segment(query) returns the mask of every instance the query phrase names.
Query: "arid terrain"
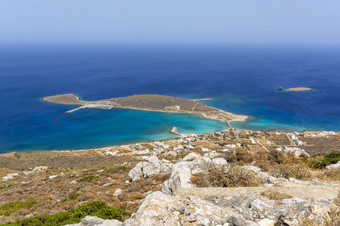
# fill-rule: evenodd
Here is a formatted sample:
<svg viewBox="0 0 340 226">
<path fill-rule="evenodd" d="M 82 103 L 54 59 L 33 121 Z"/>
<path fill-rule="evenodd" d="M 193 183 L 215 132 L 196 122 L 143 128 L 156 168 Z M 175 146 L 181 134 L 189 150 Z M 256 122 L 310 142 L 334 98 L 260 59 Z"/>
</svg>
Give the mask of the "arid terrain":
<svg viewBox="0 0 340 226">
<path fill-rule="evenodd" d="M 311 225 L 316 222 L 320 225 L 338 225 L 340 214 L 339 210 L 340 200 L 340 163 L 336 164 L 340 159 L 340 134 L 332 132 L 314 132 L 292 133 L 237 130 L 238 140 L 230 129 L 219 133 L 196 135 L 184 135 L 177 139 L 132 144 L 88 150 L 72 151 L 51 151 L 35 153 L 9 153 L 0 155 L 0 223 L 24 219 L 32 221 L 34 217 L 65 212 L 94 201 L 102 201 L 109 205 L 133 213 L 131 218 L 125 220 L 124 225 L 148 225 L 144 222 L 171 225 L 178 221 L 180 225 L 208 225 L 235 222 L 230 225 L 273 225 L 280 222 L 276 225 Z M 151 213 L 155 208 L 159 210 L 159 215 L 156 219 Z M 180 209 L 180 205 L 188 205 L 188 209 Z M 255 211 L 251 218 L 248 211 Z M 162 209 L 167 206 L 173 206 L 167 210 Z M 87 217 L 81 225 L 86 225 Z M 9 211 L 3 210 L 10 205 Z M 197 208 L 204 208 L 199 213 Z M 249 202 L 254 204 L 247 208 Z M 295 209 L 298 202 L 300 207 Z M 235 210 L 242 209 L 243 213 Z M 98 218 L 98 222 L 105 221 Z M 123 224 L 117 221 L 117 225 Z"/>
</svg>

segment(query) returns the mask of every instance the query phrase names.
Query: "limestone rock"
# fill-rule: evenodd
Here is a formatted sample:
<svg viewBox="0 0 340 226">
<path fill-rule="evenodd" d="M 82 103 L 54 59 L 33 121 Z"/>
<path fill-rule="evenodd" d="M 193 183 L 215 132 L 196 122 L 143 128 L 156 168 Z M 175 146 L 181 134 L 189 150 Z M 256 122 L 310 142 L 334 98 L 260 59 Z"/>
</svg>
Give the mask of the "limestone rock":
<svg viewBox="0 0 340 226">
<path fill-rule="evenodd" d="M 171 174 L 169 180 L 164 182 L 163 185 L 162 191 L 166 194 L 174 194 L 175 191 L 179 188 L 188 188 L 192 187 L 190 180 L 191 176 L 192 176 L 190 166 L 191 165 L 187 162 L 181 162 L 177 163 L 173 166 Z"/>
<path fill-rule="evenodd" d="M 196 159 L 197 158 L 201 157 L 199 154 L 191 152 L 192 153 L 190 153 L 183 158 L 183 161 L 192 161 Z"/>
<path fill-rule="evenodd" d="M 146 197 L 144 201 L 136 213 L 129 219 L 125 221 L 123 225 L 129 226 L 163 225 L 222 225 L 229 222 L 234 223 L 228 225 L 256 225 L 248 222 L 240 215 L 235 214 L 225 209 L 204 200 L 198 197 L 188 197 L 172 196 L 166 195 L 160 192 L 155 192 Z"/>
<path fill-rule="evenodd" d="M 86 216 L 86 217 L 82 219 L 80 223 L 76 224 L 71 224 L 66 226 L 122 226 L 122 222 L 121 222 L 117 220 L 108 220 L 102 219 L 96 216 Z"/>
<path fill-rule="evenodd" d="M 326 166 L 327 171 L 328 170 L 333 169 L 340 169 L 340 161 L 337 162 L 337 163 Z"/>
<path fill-rule="evenodd" d="M 215 158 L 220 156 L 222 154 L 220 154 L 215 151 L 211 151 L 211 152 L 206 153 L 202 156 L 205 157 L 207 157 L 211 159 Z"/>
<path fill-rule="evenodd" d="M 300 157 L 302 154 L 305 155 L 309 157 L 310 155 L 303 149 L 295 147 L 285 147 L 285 149 L 283 149 L 284 152 L 289 155 L 294 155 L 296 157 Z"/>
<path fill-rule="evenodd" d="M 115 190 L 115 193 L 114 191 L 113 196 L 117 197 L 122 193 L 122 189 L 121 188 L 117 188 L 119 189 Z"/>
<path fill-rule="evenodd" d="M 213 166 L 217 168 L 218 169 L 222 170 L 223 169 L 228 165 L 227 161 L 223 158 L 214 158 L 212 161 Z"/>
<path fill-rule="evenodd" d="M 158 156 L 152 156 L 147 159 L 149 161 L 147 162 L 141 162 L 136 165 L 129 173 L 129 177 L 133 180 L 136 180 L 142 178 L 142 177 L 149 178 L 157 174 L 167 174 L 171 172 L 171 168 L 172 164 L 170 163 L 165 163 L 161 161 L 156 157 Z"/>
</svg>

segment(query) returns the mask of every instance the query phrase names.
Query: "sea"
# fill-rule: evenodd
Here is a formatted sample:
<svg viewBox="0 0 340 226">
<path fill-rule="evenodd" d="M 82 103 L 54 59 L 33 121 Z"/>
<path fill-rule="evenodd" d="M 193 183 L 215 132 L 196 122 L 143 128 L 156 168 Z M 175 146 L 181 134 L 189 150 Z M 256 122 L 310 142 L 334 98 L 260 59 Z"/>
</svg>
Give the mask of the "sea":
<svg viewBox="0 0 340 226">
<path fill-rule="evenodd" d="M 202 103 L 238 114 L 250 115 L 249 121 L 241 122 L 232 122 L 233 126 L 241 129 L 278 131 L 327 130 L 340 131 L 340 47 L 328 46 L 282 46 L 184 45 L 70 45 L 20 45 L 0 45 L 0 153 L 16 151 L 71 150 L 93 148 L 147 141 L 167 139 L 178 137 L 168 131 L 175 125 L 180 133 L 209 133 L 221 131 L 228 127 L 225 123 L 203 118 L 199 115 L 166 113 L 121 109 L 83 109 L 70 114 L 64 113 L 77 106 L 58 105 L 41 101 L 42 97 L 60 94 L 73 93 L 85 100 L 95 100 L 141 94 L 157 94 L 196 99 L 203 98 L 213 98 Z M 310 87 L 313 91 L 301 92 L 286 92 L 277 90 L 278 87 L 288 88 L 300 86 Z"/>
</svg>

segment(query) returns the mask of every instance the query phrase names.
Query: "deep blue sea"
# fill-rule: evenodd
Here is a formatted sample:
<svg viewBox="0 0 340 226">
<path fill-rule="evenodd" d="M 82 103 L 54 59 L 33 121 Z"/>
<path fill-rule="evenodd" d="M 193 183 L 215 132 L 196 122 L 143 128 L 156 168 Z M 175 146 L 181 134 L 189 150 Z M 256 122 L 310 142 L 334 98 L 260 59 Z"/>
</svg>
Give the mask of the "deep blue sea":
<svg viewBox="0 0 340 226">
<path fill-rule="evenodd" d="M 178 126 L 181 133 L 203 133 L 219 131 L 226 128 L 225 123 L 204 119 L 200 115 L 172 114 L 120 109 L 103 110 L 99 109 L 83 109 L 68 115 L 64 112 L 75 107 L 41 102 L 40 97 L 68 93 L 74 93 L 85 100 L 94 100 L 138 94 L 160 94 L 186 98 L 213 98 L 213 101 L 207 101 L 203 103 L 228 111 L 252 116 L 247 122 L 233 122 L 234 127 L 259 130 L 278 130 L 291 131 L 307 129 L 312 130 L 340 130 L 340 47 L 254 46 L 129 46 L 108 45 L 104 46 L 61 45 L 26 46 L 0 46 L 0 153 L 12 151 L 28 151 L 91 148 L 176 137 L 168 131 L 174 126 Z M 301 86 L 311 87 L 314 91 L 306 92 L 280 92 L 275 89 L 281 86 L 286 88 Z"/>
</svg>

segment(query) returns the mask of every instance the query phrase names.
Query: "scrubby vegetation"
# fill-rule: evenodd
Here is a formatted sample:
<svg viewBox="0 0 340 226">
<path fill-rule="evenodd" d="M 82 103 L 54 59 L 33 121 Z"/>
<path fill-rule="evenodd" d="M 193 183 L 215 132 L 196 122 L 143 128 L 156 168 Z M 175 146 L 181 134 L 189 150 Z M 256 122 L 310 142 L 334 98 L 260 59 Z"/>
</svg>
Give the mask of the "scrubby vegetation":
<svg viewBox="0 0 340 226">
<path fill-rule="evenodd" d="M 0 216 L 3 215 L 8 216 L 13 213 L 21 209 L 30 209 L 35 203 L 36 205 L 36 200 L 26 200 L 24 201 L 18 201 L 12 202 L 5 204 L 1 205 L 0 208 Z"/>
<path fill-rule="evenodd" d="M 101 201 L 97 201 L 88 203 L 77 208 L 51 215 L 47 215 L 35 217 L 28 218 L 21 220 L 19 220 L 13 223 L 7 223 L 3 225 L 28 226 L 52 225 L 55 226 L 69 224 L 78 223 L 83 218 L 88 215 L 93 216 L 97 216 L 103 219 L 116 219 L 122 221 L 127 217 L 131 215 L 131 213 L 126 211 L 123 209 L 116 208 L 108 205 Z"/>
<path fill-rule="evenodd" d="M 209 179 L 211 183 L 213 186 L 222 187 L 252 187 L 259 186 L 264 183 L 263 182 L 256 174 L 256 173 L 250 170 L 244 169 L 239 167 L 235 167 L 231 169 L 226 173 L 225 173 L 221 170 L 212 168 L 209 174 Z"/>
<path fill-rule="evenodd" d="M 191 182 L 199 187 L 207 187 L 211 186 L 218 187 L 254 187 L 259 186 L 264 183 L 261 178 L 257 176 L 256 172 L 239 167 L 235 167 L 226 172 L 221 169 L 213 168 L 210 169 L 209 173 L 205 174 L 206 173 L 201 173 L 191 176 Z"/>
<path fill-rule="evenodd" d="M 329 165 L 337 163 L 339 160 L 340 162 L 340 152 L 332 152 L 334 153 L 326 154 L 320 154 L 322 153 L 316 154 L 308 158 L 305 158 L 304 160 L 310 168 L 322 169 Z"/>
</svg>

